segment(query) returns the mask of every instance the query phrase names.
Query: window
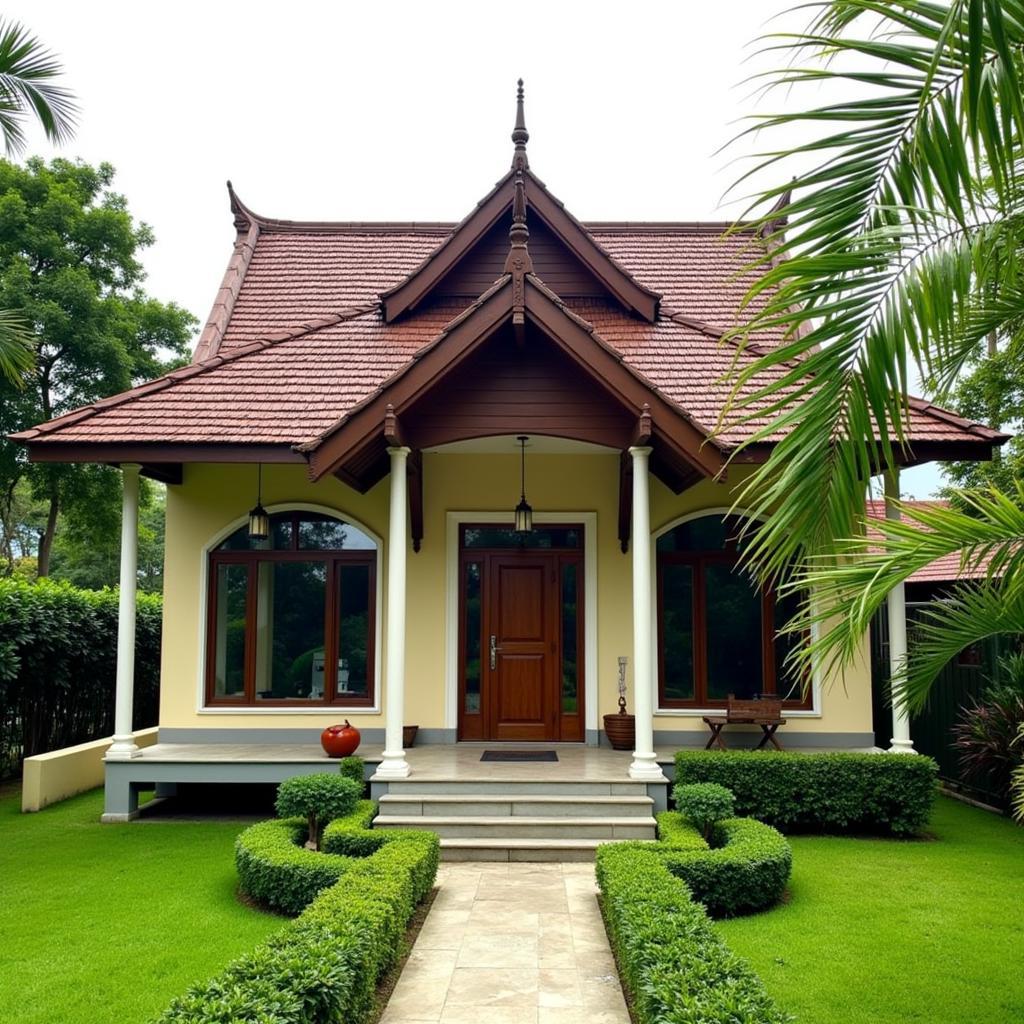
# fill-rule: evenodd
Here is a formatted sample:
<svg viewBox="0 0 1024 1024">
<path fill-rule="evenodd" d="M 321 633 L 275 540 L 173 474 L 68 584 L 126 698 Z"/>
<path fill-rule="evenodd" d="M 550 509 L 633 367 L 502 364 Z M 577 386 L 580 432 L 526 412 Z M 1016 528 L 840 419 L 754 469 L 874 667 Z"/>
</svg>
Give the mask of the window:
<svg viewBox="0 0 1024 1024">
<path fill-rule="evenodd" d="M 810 708 L 810 694 L 804 695 L 802 682 L 784 662 L 794 643 L 792 636 L 776 635 L 797 609 L 794 598 L 778 599 L 770 590 L 760 588 L 739 565 L 738 535 L 743 523 L 731 517 L 706 516 L 683 523 L 662 535 L 656 542 L 657 560 L 659 703 L 661 707 L 699 708 L 723 706 L 730 695 L 746 700 L 760 696 L 781 696 L 789 708 Z"/>
<path fill-rule="evenodd" d="M 315 706 L 319 705 L 372 706 L 374 699 L 374 657 L 376 544 L 363 530 L 333 517 L 304 510 L 272 514 L 270 535 L 264 542 L 249 539 L 247 524 L 233 533 L 209 554 L 209 593 L 206 689 L 208 706 Z"/>
</svg>

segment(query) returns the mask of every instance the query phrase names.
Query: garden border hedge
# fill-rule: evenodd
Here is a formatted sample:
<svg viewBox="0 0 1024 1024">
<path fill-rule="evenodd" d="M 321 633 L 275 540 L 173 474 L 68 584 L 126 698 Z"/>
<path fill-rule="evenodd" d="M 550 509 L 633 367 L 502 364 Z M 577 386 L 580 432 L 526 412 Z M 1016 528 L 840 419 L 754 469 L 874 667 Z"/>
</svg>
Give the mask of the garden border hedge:
<svg viewBox="0 0 1024 1024">
<path fill-rule="evenodd" d="M 250 953 L 237 960 L 214 978 L 191 988 L 156 1019 L 161 1024 L 361 1024 L 372 1010 L 377 983 L 399 955 L 401 940 L 415 909 L 433 887 L 439 859 L 439 839 L 433 832 L 392 830 L 372 834 L 373 851 L 362 857 L 313 852 L 294 845 L 305 840 L 306 823 L 296 818 L 260 823 L 244 831 L 238 841 L 250 885 L 255 879 L 257 888 L 285 880 L 290 872 L 303 880 L 291 886 L 289 899 L 298 901 L 303 893 L 312 898 L 299 917 Z M 327 826 L 324 843 L 333 829 L 339 843 L 353 843 L 360 832 L 365 833 L 376 809 L 371 801 L 363 801 L 354 813 Z M 312 860 L 324 861 L 332 878 L 316 893 L 312 891 L 325 877 L 310 869 Z"/>
<path fill-rule="evenodd" d="M 936 791 L 937 766 L 932 759 L 921 755 L 873 753 L 809 753 L 754 751 L 678 751 L 675 760 L 676 785 L 710 782 L 725 786 L 734 792 L 737 816 L 751 817 L 786 831 L 859 832 L 907 837 L 917 834 L 927 825 Z"/>
</svg>

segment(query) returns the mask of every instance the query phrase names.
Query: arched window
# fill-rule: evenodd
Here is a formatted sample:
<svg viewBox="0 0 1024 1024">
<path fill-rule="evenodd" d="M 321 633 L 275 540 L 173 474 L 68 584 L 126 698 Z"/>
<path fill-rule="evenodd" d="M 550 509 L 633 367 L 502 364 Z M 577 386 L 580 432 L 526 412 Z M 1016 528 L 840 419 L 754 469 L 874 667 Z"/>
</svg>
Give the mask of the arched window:
<svg viewBox="0 0 1024 1024">
<path fill-rule="evenodd" d="M 295 510 L 272 514 L 270 535 L 266 541 L 251 541 L 246 524 L 210 552 L 206 690 L 207 704 L 232 706 L 317 705 L 372 706 L 374 701 L 374 643 L 377 546 L 373 539 L 354 525 L 321 513 Z"/>
<path fill-rule="evenodd" d="M 794 640 L 777 632 L 797 610 L 794 598 L 779 599 L 770 589 L 762 588 L 739 566 L 738 537 L 742 521 L 719 515 L 708 515 L 681 523 L 656 540 L 657 562 L 659 699 L 661 708 L 702 708 L 723 706 L 730 695 L 743 699 L 780 695 L 791 708 L 810 708 L 810 693 L 804 694 L 802 682 L 783 664 Z"/>
</svg>

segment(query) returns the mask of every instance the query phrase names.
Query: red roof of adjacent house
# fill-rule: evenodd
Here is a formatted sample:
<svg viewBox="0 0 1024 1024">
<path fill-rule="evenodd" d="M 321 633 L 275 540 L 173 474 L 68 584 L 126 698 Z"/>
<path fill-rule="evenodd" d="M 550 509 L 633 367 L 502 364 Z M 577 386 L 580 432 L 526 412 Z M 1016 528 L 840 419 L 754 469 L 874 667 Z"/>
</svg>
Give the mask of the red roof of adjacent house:
<svg viewBox="0 0 1024 1024">
<path fill-rule="evenodd" d="M 982 559 L 978 564 L 962 569 L 960 556 L 957 552 L 942 556 L 923 568 L 916 571 L 908 577 L 906 583 L 938 583 L 985 578 L 990 558 Z M 885 520 L 886 501 L 879 499 L 869 499 L 867 503 L 867 516 L 869 520 Z M 905 508 L 914 509 L 949 508 L 951 503 L 941 500 L 924 500 L 920 501 L 905 501 L 901 503 Z"/>
<path fill-rule="evenodd" d="M 230 193 L 238 236 L 225 277 L 190 366 L 14 436 L 35 449 L 53 444 L 236 445 L 310 446 L 418 357 L 477 297 L 440 295 L 401 308 L 389 323 L 381 299 L 445 262 L 438 256 L 465 240 L 488 204 L 498 210 L 511 180 L 508 174 L 461 224 L 301 223 L 258 217 Z M 729 395 L 728 371 L 757 359 L 757 348 L 777 344 L 779 335 L 761 334 L 750 351 L 740 354 L 721 337 L 737 323 L 751 277 L 747 265 L 762 242 L 754 231 L 727 232 L 726 224 L 576 222 L 525 165 L 525 143 L 521 169 L 534 198 L 560 226 L 534 222 L 565 245 L 585 284 L 606 271 L 610 291 L 584 287 L 577 296 L 557 289 L 559 302 L 588 325 L 597 340 L 617 351 L 628 368 L 678 407 L 679 414 L 711 431 Z M 910 411 L 910 441 L 964 444 L 984 458 L 1004 435 L 914 399 Z M 765 419 L 730 428 L 715 441 L 725 449 L 749 437 Z M 632 309 L 622 296 L 626 291 L 644 301 Z M 750 388 L 770 381 L 764 374 Z"/>
</svg>

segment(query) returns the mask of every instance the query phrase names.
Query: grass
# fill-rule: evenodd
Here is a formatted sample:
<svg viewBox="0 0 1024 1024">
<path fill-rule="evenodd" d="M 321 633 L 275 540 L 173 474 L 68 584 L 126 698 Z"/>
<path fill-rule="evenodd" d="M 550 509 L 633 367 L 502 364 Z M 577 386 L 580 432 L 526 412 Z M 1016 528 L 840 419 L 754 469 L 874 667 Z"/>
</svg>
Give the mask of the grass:
<svg viewBox="0 0 1024 1024">
<path fill-rule="evenodd" d="M 192 983 L 207 978 L 283 925 L 282 919 L 247 907 L 238 902 L 232 844 L 243 823 L 159 821 L 128 826 L 99 825 L 103 791 L 90 792 L 33 815 L 21 815 L 19 794 L 8 791 L 0 796 L 0 1020 L 7 1024 L 108 1024 L 147 1021 Z"/>
<path fill-rule="evenodd" d="M 749 960 L 778 1004 L 796 1016 L 800 1024 L 942 1022 L 946 1024 L 995 1024 L 1024 1019 L 1024 972 L 1020 971 L 1024 934 L 1024 829 L 993 815 L 942 797 L 937 804 L 930 828 L 935 841 L 905 841 L 792 836 L 794 863 L 788 903 L 766 914 L 720 922 L 718 928 L 732 949 Z"/>
</svg>

